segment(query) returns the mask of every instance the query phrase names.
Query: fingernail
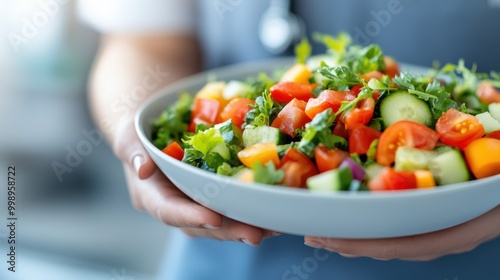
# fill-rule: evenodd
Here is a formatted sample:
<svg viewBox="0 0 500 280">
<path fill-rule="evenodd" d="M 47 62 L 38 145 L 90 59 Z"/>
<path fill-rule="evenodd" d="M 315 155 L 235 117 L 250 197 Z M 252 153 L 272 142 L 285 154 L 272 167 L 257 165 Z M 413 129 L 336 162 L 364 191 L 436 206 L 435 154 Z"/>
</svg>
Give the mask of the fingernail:
<svg viewBox="0 0 500 280">
<path fill-rule="evenodd" d="M 135 172 L 139 175 L 140 170 L 142 166 L 145 162 L 145 160 L 143 156 L 138 155 L 134 157 L 132 161 Z"/>
<path fill-rule="evenodd" d="M 282 233 L 274 232 L 269 233 L 272 234 L 270 235 L 274 237 L 278 236 L 283 235 Z"/>
<path fill-rule="evenodd" d="M 256 244 L 251 242 L 247 239 L 241 239 L 240 241 L 248 245 L 255 247 L 259 245 L 260 244 Z"/>
<path fill-rule="evenodd" d="M 313 241 L 306 241 L 304 244 L 307 246 L 315 248 L 322 249 L 323 247 L 323 245 L 321 243 Z"/>
<path fill-rule="evenodd" d="M 220 228 L 218 227 L 207 224 L 203 224 L 205 225 L 202 225 L 202 227 L 210 230 L 214 230 Z"/>
</svg>

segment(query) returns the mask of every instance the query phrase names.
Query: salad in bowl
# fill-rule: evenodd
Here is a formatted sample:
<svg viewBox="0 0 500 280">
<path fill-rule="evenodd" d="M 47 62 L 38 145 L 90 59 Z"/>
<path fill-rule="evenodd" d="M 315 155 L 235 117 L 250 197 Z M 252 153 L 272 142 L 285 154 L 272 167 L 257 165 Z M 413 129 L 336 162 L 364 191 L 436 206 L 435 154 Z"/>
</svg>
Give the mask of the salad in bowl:
<svg viewBox="0 0 500 280">
<path fill-rule="evenodd" d="M 497 89 L 500 85 L 499 73 L 482 74 L 466 67 L 464 62 L 435 67 L 427 73 L 403 71 L 394 59 L 384 55 L 378 45 L 356 46 L 346 34 L 336 36 L 316 35 L 315 39 L 325 44 L 328 50 L 324 55 L 311 56 L 311 46 L 306 38 L 296 48 L 296 63 L 283 71 L 276 70 L 275 75 L 261 74 L 246 80 L 210 81 L 194 95 L 184 94 L 173 104 L 168 106 L 151 126 L 152 140 L 157 148 L 173 158 L 206 171 L 247 182 L 331 192 L 346 191 L 390 191 L 432 188 L 500 175 L 500 93 Z"/>
</svg>

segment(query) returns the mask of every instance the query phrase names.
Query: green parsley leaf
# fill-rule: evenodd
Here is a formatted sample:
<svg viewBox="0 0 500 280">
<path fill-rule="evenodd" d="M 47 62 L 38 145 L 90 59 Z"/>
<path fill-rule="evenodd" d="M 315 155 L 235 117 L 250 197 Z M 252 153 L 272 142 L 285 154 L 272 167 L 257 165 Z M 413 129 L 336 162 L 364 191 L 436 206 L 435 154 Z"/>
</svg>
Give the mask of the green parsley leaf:
<svg viewBox="0 0 500 280">
<path fill-rule="evenodd" d="M 360 78 L 355 74 L 348 68 L 344 66 L 340 66 L 336 67 L 322 67 L 317 70 L 325 79 L 323 81 L 323 87 L 327 89 L 335 90 L 340 91 L 347 91 L 353 86 L 361 83 Z"/>
<path fill-rule="evenodd" d="M 158 119 L 156 119 L 152 125 L 152 136 L 155 146 L 162 149 L 175 141 L 180 143 L 190 121 L 192 98 L 189 94 L 182 94 L 174 105 L 165 110 Z"/>
<path fill-rule="evenodd" d="M 345 57 L 345 62 L 351 71 L 355 73 L 362 74 L 374 71 L 381 70 L 381 71 L 385 70 L 385 65 L 383 52 L 379 46 L 373 44 L 366 47 L 354 46 L 350 47 Z"/>
<path fill-rule="evenodd" d="M 252 167 L 252 169 L 254 173 L 254 182 L 259 183 L 266 184 L 270 184 L 272 185 L 280 183 L 284 178 L 285 175 L 283 170 L 276 170 L 274 164 L 270 162 L 268 162 L 264 167 L 263 165 L 259 163 L 255 163 Z"/>
<path fill-rule="evenodd" d="M 347 140 L 341 137 L 336 136 L 331 132 L 330 127 L 334 124 L 335 116 L 330 108 L 321 113 L 315 116 L 315 117 L 310 123 L 306 124 L 305 133 L 304 131 L 303 136 L 297 147 L 299 151 L 310 157 L 313 157 L 314 151 L 317 145 L 321 143 L 325 145 L 330 148 L 336 148 L 347 149 Z"/>
<path fill-rule="evenodd" d="M 273 101 L 268 90 L 265 90 L 262 95 L 256 98 L 255 103 L 257 104 L 249 106 L 252 108 L 245 117 L 245 124 L 242 126 L 244 127 L 248 125 L 253 125 L 254 127 L 263 126 L 269 126 L 274 118 L 275 118 L 281 109 L 282 109 L 280 105 Z"/>
<path fill-rule="evenodd" d="M 318 42 L 322 43 L 330 50 L 334 53 L 340 54 L 342 55 L 346 52 L 347 48 L 352 42 L 352 40 L 349 34 L 342 32 L 336 37 L 319 33 L 314 33 L 313 35 L 313 39 Z"/>
<path fill-rule="evenodd" d="M 311 45 L 308 40 L 305 36 L 301 41 L 295 48 L 295 54 L 297 59 L 297 63 L 302 64 L 304 64 L 310 56 L 312 52 L 312 48 Z"/>
</svg>

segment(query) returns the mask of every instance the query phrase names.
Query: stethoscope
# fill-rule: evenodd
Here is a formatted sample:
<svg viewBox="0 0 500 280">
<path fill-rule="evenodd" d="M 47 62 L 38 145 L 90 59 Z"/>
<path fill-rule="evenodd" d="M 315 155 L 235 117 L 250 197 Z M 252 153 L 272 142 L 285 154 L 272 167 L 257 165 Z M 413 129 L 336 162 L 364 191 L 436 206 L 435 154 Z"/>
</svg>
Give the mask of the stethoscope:
<svg viewBox="0 0 500 280">
<path fill-rule="evenodd" d="M 305 34 L 305 25 L 303 20 L 293 13 L 291 11 L 292 0 L 271 0 L 270 6 L 261 18 L 259 29 L 259 37 L 262 44 L 267 51 L 273 54 L 281 54 L 287 50 L 293 44 L 297 43 Z"/>
</svg>

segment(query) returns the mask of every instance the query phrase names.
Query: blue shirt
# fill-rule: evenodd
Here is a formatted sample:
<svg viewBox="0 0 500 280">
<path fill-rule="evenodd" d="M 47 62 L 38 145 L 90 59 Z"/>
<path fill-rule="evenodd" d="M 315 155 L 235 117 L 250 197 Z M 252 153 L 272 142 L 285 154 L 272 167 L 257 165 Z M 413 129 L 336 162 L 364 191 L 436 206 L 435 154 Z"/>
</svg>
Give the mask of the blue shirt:
<svg viewBox="0 0 500 280">
<path fill-rule="evenodd" d="M 259 248 L 234 242 L 224 242 L 207 239 L 191 239 L 177 232 L 172 243 L 167 249 L 169 253 L 162 268 L 160 279 L 179 280 L 253 280 L 276 279 L 293 280 L 316 279 L 432 279 L 440 280 L 489 279 L 500 279 L 500 239 L 489 242 L 469 253 L 447 256 L 430 262 L 388 261 L 379 261 L 366 258 L 353 259 L 345 258 L 337 254 L 304 246 L 303 237 L 285 235 L 265 240 Z M 348 31 L 360 44 L 379 43 L 386 53 L 401 61 L 430 67 L 434 60 L 456 63 L 460 58 L 464 58 L 467 64 L 477 63 L 481 71 L 500 70 L 500 8 L 489 5 L 487 0 L 427 0 L 415 1 L 407 0 L 361 1 L 295 0 L 294 9 L 306 23 L 308 31 L 335 34 L 340 31 Z M 207 68 L 228 64 L 272 58 L 271 54 L 267 53 L 258 39 L 258 24 L 262 14 L 269 6 L 269 1 L 219 0 L 211 1 L 199 0 L 199 33 L 205 54 Z M 226 10 L 217 10 L 216 3 L 226 4 Z"/>
</svg>

